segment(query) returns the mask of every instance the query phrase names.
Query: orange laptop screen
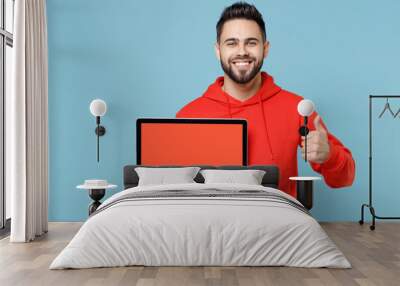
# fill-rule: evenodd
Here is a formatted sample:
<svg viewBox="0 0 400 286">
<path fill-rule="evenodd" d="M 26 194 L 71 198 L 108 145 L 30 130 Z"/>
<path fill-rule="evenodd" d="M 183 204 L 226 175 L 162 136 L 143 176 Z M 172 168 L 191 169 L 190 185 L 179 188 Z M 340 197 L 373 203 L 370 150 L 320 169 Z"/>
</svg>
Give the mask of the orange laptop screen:
<svg viewBox="0 0 400 286">
<path fill-rule="evenodd" d="M 247 125 L 245 120 L 229 119 L 137 119 L 137 165 L 144 165 L 247 165 Z"/>
</svg>

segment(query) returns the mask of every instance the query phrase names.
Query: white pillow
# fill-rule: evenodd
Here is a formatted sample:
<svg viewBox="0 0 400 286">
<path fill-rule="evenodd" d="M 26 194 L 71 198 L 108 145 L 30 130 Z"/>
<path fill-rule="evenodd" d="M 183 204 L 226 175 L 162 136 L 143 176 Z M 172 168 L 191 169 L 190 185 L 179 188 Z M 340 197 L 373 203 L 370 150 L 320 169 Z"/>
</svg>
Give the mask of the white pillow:
<svg viewBox="0 0 400 286">
<path fill-rule="evenodd" d="M 193 179 L 195 178 L 200 169 L 199 167 L 189 167 L 169 168 L 155 167 L 157 168 L 145 167 L 138 167 L 134 169 L 138 173 L 139 179 L 138 186 L 153 185 L 176 184 L 192 183 L 196 183 Z"/>
<path fill-rule="evenodd" d="M 266 172 L 261 170 L 222 170 L 207 169 L 200 171 L 205 180 L 205 183 L 229 183 L 244 184 L 257 185 L 261 185 L 263 177 Z"/>
</svg>

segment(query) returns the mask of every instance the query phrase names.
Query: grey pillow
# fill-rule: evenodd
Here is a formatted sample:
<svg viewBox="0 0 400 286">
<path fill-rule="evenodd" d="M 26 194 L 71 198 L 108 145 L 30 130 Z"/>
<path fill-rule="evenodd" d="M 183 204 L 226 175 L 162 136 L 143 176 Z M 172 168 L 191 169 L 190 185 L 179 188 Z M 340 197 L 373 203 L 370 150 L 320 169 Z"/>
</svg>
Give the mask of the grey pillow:
<svg viewBox="0 0 400 286">
<path fill-rule="evenodd" d="M 200 171 L 205 180 L 205 183 L 229 183 L 244 184 L 257 185 L 261 185 L 264 176 L 266 172 L 261 170 L 222 170 L 207 169 Z"/>
<path fill-rule="evenodd" d="M 145 167 L 138 167 L 134 169 L 138 173 L 139 179 L 138 186 L 154 185 L 173 184 L 196 183 L 193 179 L 195 178 L 200 169 L 199 167 L 189 167 L 169 168 L 155 167 L 157 168 Z"/>
</svg>

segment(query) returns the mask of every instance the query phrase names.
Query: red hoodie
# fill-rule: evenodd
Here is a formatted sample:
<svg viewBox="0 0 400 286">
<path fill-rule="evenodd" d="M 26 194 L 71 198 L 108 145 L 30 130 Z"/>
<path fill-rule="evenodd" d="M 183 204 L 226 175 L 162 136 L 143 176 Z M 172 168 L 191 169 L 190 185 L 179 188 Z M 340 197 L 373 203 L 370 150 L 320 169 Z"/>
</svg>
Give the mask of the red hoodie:
<svg viewBox="0 0 400 286">
<path fill-rule="evenodd" d="M 175 116 L 179 118 L 237 118 L 246 119 L 248 124 L 248 165 L 278 165 L 280 173 L 279 189 L 291 195 L 296 197 L 296 183 L 289 181 L 289 176 L 298 176 L 297 163 L 297 148 L 301 146 L 301 138 L 298 130 L 303 123 L 303 118 L 298 114 L 297 105 L 304 98 L 282 89 L 275 84 L 271 76 L 262 71 L 262 87 L 255 95 L 242 102 L 225 93 L 222 89 L 224 78 L 219 76 L 203 95 L 186 105 Z M 312 169 L 322 175 L 327 185 L 333 188 L 349 186 L 353 183 L 355 175 L 355 164 L 350 151 L 335 137 L 328 132 L 328 138 L 330 146 L 330 152 L 328 160 L 321 164 L 310 162 Z M 309 130 L 315 130 L 313 121 L 317 115 L 315 111 L 309 118 Z M 321 119 L 322 126 L 328 130 Z"/>
</svg>

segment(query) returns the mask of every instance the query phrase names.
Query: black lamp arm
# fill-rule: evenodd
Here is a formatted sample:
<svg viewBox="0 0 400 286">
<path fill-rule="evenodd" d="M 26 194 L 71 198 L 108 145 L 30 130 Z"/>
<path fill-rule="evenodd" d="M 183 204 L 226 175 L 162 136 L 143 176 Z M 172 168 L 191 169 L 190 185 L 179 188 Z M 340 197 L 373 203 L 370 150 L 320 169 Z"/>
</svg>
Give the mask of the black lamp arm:
<svg viewBox="0 0 400 286">
<path fill-rule="evenodd" d="M 99 136 L 103 136 L 104 135 L 106 131 L 105 127 L 100 125 L 100 116 L 96 116 L 96 122 L 97 126 L 95 130 L 95 134 L 97 135 L 97 162 L 99 162 Z"/>
<path fill-rule="evenodd" d="M 307 135 L 309 132 L 309 130 L 307 126 L 308 122 L 308 116 L 304 116 L 304 125 L 299 128 L 299 131 L 300 135 L 305 137 L 305 162 L 307 162 Z"/>
</svg>

